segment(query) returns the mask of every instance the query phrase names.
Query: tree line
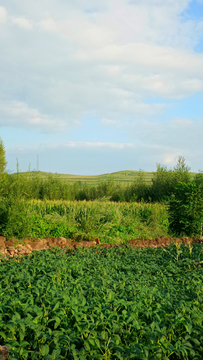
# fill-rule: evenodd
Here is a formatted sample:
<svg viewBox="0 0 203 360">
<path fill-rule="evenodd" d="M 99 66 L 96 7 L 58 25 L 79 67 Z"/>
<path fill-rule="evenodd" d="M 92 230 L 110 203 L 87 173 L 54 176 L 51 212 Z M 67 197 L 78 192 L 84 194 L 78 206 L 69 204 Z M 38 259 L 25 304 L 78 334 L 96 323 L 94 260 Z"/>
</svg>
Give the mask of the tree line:
<svg viewBox="0 0 203 360">
<path fill-rule="evenodd" d="M 4 197 L 11 196 L 14 198 L 20 197 L 24 199 L 55 200 L 107 200 L 117 202 L 167 202 L 174 193 L 177 186 L 180 182 L 187 184 L 192 183 L 203 188 L 203 173 L 199 172 L 192 180 L 189 172 L 190 168 L 188 167 L 184 158 L 179 156 L 176 164 L 173 169 L 168 169 L 166 165 L 157 164 L 157 168 L 150 183 L 146 181 L 144 172 L 140 171 L 134 182 L 126 184 L 117 182 L 110 178 L 106 180 L 102 180 L 93 185 L 77 181 L 73 183 L 69 183 L 56 174 L 50 174 L 44 178 L 41 177 L 39 172 L 33 172 L 21 173 L 17 162 L 17 172 L 14 174 L 9 174 L 6 170 L 6 157 L 4 145 L 0 138 L 0 195 Z"/>
</svg>

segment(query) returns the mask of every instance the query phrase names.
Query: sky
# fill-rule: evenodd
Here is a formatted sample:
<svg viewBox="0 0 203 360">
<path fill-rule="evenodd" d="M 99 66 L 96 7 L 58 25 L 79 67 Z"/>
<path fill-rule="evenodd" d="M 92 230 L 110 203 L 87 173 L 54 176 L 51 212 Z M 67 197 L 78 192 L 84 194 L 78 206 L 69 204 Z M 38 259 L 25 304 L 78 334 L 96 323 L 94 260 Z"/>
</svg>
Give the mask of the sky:
<svg viewBox="0 0 203 360">
<path fill-rule="evenodd" d="M 15 172 L 17 160 L 21 171 L 38 170 L 37 157 L 40 170 L 54 173 L 88 175 L 104 174 L 122 170 L 133 170 L 156 171 L 156 164 L 159 163 L 171 168 L 175 165 L 179 156 L 183 156 L 191 170 L 197 172 L 203 169 L 203 0 L 7 0 L 0 0 L 0 136 L 5 146 L 8 172 Z"/>
</svg>

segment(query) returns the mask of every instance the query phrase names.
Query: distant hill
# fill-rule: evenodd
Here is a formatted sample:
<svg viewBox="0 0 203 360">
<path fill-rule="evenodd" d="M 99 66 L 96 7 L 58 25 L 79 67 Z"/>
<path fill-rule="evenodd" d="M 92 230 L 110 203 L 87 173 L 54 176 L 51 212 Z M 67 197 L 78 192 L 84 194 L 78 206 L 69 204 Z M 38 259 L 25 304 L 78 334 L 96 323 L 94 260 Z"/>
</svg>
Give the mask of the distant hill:
<svg viewBox="0 0 203 360">
<path fill-rule="evenodd" d="M 90 183 L 94 183 L 103 180 L 112 179 L 115 181 L 128 183 L 133 182 L 140 172 L 139 171 L 125 170 L 121 171 L 110 173 L 99 175 L 60 175 L 62 178 L 72 182 L 73 181 L 80 181 Z M 146 180 L 147 181 L 151 181 L 153 174 L 153 172 L 144 172 Z"/>
<path fill-rule="evenodd" d="M 132 183 L 139 175 L 140 171 L 125 170 L 121 171 L 98 175 L 83 175 L 61 174 L 57 174 L 45 172 L 40 171 L 39 174 L 40 177 L 46 177 L 50 175 L 50 174 L 55 175 L 56 175 L 60 178 L 65 180 L 68 182 L 73 182 L 78 181 L 82 182 L 95 184 L 102 180 L 105 180 L 112 179 L 117 182 L 128 183 Z M 154 172 L 147 172 L 143 171 L 144 174 L 146 182 L 151 182 L 153 175 Z M 195 175 L 197 173 L 191 173 L 191 180 Z M 36 170 L 30 173 L 32 174 L 36 174 Z"/>
</svg>

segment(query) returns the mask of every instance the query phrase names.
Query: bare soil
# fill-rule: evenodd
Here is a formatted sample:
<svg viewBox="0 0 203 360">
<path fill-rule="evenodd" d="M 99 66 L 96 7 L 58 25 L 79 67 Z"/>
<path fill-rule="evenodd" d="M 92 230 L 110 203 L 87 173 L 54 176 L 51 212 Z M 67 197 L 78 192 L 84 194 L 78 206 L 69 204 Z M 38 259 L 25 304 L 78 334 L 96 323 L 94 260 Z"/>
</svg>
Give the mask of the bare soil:
<svg viewBox="0 0 203 360">
<path fill-rule="evenodd" d="M 25 239 L 19 242 L 19 241 L 15 239 L 11 239 L 7 240 L 4 237 L 0 236 L 0 252 L 2 255 L 14 257 L 15 256 L 20 256 L 27 255 L 36 250 L 46 250 L 52 247 L 56 247 L 68 250 L 72 249 L 73 250 L 83 247 L 93 247 L 97 246 L 101 248 L 106 248 L 120 246 L 115 244 L 101 244 L 99 239 L 95 238 L 94 241 L 87 241 L 75 242 L 70 239 L 62 238 L 64 237 L 57 238 L 47 237 L 43 239 Z M 149 247 L 157 248 L 158 247 L 168 247 L 172 242 L 178 244 L 183 244 L 188 245 L 192 243 L 203 243 L 203 239 L 187 238 L 188 237 L 180 238 L 174 238 L 162 236 L 154 240 L 144 239 L 140 240 L 136 239 L 128 241 L 126 245 L 134 247 L 144 248 Z"/>
</svg>

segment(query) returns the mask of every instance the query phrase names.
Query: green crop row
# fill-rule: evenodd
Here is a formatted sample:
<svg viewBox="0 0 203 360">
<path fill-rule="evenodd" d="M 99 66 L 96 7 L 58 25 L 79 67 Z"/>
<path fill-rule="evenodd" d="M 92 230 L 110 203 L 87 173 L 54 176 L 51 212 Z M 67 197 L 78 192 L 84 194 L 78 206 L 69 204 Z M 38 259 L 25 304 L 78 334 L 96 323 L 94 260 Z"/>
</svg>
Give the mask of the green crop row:
<svg viewBox="0 0 203 360">
<path fill-rule="evenodd" d="M 113 242 L 117 243 L 136 238 L 147 238 L 151 239 L 163 235 L 167 235 L 168 229 L 168 216 L 166 206 L 159 204 L 129 203 L 120 203 L 92 201 L 82 201 L 78 202 L 74 201 L 44 201 L 34 200 L 30 201 L 22 200 L 15 202 L 1 214 L 1 228 L 2 234 L 8 238 L 13 237 L 20 239 L 29 237 L 34 238 L 50 236 L 54 237 L 58 237 L 62 236 L 76 240 L 83 239 L 99 238 L 103 243 Z"/>
<path fill-rule="evenodd" d="M 9 345 L 10 350 L 9 360 L 96 360 L 122 360 L 126 359 L 149 360 L 178 360 L 198 360 L 203 358 L 203 270 L 200 266 L 197 270 L 195 262 L 203 261 L 203 245 L 195 244 L 191 247 L 170 245 L 167 249 L 159 248 L 135 249 L 126 247 L 82 249 L 67 253 L 55 248 L 42 252 L 34 252 L 28 257 L 7 260 L 2 259 L 0 265 L 0 292 L 1 296 L 0 311 L 0 343 Z"/>
</svg>

